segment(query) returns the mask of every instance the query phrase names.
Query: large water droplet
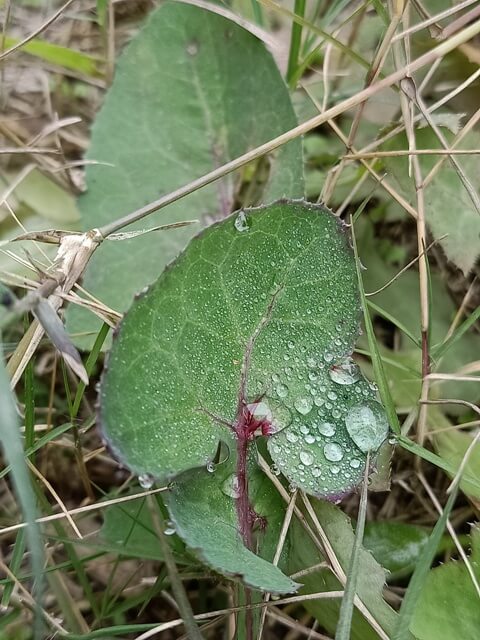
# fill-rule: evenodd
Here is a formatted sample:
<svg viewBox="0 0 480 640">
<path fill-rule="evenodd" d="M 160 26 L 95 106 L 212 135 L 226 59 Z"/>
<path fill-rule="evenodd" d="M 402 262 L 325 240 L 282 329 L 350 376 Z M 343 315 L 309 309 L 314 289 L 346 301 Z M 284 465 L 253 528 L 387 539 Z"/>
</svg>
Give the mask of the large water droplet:
<svg viewBox="0 0 480 640">
<path fill-rule="evenodd" d="M 313 404 L 312 398 L 308 398 L 297 398 L 294 403 L 294 407 L 299 413 L 303 415 L 307 415 L 311 411 Z"/>
<path fill-rule="evenodd" d="M 356 469 L 360 467 L 361 463 L 360 459 L 354 458 L 350 460 L 350 465 L 351 467 Z"/>
<path fill-rule="evenodd" d="M 240 493 L 239 488 L 238 478 L 236 474 L 232 474 L 223 482 L 222 486 L 222 490 L 224 494 L 230 497 L 235 499 L 239 497 Z"/>
<path fill-rule="evenodd" d="M 272 413 L 268 404 L 262 401 L 257 403 L 251 403 L 247 405 L 247 408 L 252 417 L 256 420 L 259 421 L 267 420 L 268 422 L 272 422 Z"/>
<path fill-rule="evenodd" d="M 235 220 L 234 225 L 236 230 L 240 232 L 248 231 L 249 227 L 249 226 L 246 215 L 243 211 L 240 211 Z"/>
<path fill-rule="evenodd" d="M 313 464 L 314 459 L 313 455 L 309 452 L 307 451 L 301 451 L 299 455 L 301 461 L 304 465 L 309 466 Z"/>
<path fill-rule="evenodd" d="M 346 358 L 346 359 L 330 368 L 329 373 L 331 380 L 340 385 L 349 385 L 358 381 L 360 377 L 360 372 L 358 367 L 354 361 L 350 358 Z"/>
<path fill-rule="evenodd" d="M 308 433 L 305 437 L 305 442 L 309 444 L 313 444 L 315 442 L 315 438 L 313 435 L 309 434 Z"/>
<path fill-rule="evenodd" d="M 152 475 L 148 474 L 141 474 L 138 478 L 139 483 L 141 487 L 148 490 L 149 489 L 153 486 L 154 482 L 154 478 Z"/>
<path fill-rule="evenodd" d="M 327 437 L 329 437 L 335 434 L 335 425 L 331 423 L 325 422 L 324 423 L 320 423 L 318 426 L 318 431 L 323 435 Z"/>
<path fill-rule="evenodd" d="M 345 422 L 348 433 L 356 445 L 361 451 L 366 452 L 378 449 L 388 435 L 388 423 L 383 408 L 379 405 L 371 407 L 363 405 L 356 405 L 349 410 L 345 418 Z"/>
<path fill-rule="evenodd" d="M 277 394 L 280 398 L 285 398 L 288 394 L 288 388 L 287 386 L 283 384 L 278 384 L 280 385 L 277 385 L 275 390 Z"/>
<path fill-rule="evenodd" d="M 336 462 L 342 459 L 344 454 L 342 449 L 340 445 L 334 442 L 328 442 L 324 447 L 323 451 L 326 459 L 332 462 Z"/>
</svg>

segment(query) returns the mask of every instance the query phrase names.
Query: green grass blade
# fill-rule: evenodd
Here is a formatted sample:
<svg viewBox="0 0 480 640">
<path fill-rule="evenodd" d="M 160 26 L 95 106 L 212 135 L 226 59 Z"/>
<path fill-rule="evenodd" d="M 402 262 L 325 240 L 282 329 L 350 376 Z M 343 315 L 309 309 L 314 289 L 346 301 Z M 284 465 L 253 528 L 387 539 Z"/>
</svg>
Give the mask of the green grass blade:
<svg viewBox="0 0 480 640">
<path fill-rule="evenodd" d="M 397 623 L 392 640 L 407 640 L 411 637 L 409 629 L 416 605 L 432 563 L 435 556 L 446 526 L 448 518 L 456 500 L 458 483 L 456 484 L 448 499 L 441 517 L 437 522 L 421 555 L 409 584 L 407 591 L 402 602 Z"/>
<path fill-rule="evenodd" d="M 98 334 L 94 344 L 85 364 L 85 369 L 89 378 L 91 374 L 99 355 L 110 328 L 108 324 L 104 323 L 101 328 Z M 86 386 L 84 382 L 80 381 L 78 385 L 72 407 L 71 408 L 71 414 L 72 420 L 77 416 Z"/>
<path fill-rule="evenodd" d="M 395 326 L 403 333 L 419 348 L 421 348 L 421 343 L 419 342 L 418 338 L 413 335 L 407 327 L 392 315 L 388 312 L 374 303 L 370 300 L 368 300 L 367 303 L 370 308 L 375 312 L 390 322 Z"/>
<path fill-rule="evenodd" d="M 102 73 L 99 66 L 99 61 L 96 57 L 39 39 L 33 39 L 22 46 L 20 51 L 32 55 L 45 61 L 59 66 L 65 69 L 84 74 L 91 77 L 102 77 Z M 8 49 L 18 44 L 20 38 L 5 37 L 5 48 Z"/>
<path fill-rule="evenodd" d="M 25 537 L 25 530 L 19 530 L 15 542 L 9 567 L 10 570 L 16 577 L 21 569 L 26 544 Z M 0 607 L 6 609 L 9 605 L 11 596 L 15 585 L 13 581 L 9 581 L 5 585 Z"/>
<path fill-rule="evenodd" d="M 416 443 L 404 436 L 397 436 L 396 439 L 400 446 L 410 452 L 433 464 L 446 472 L 453 477 L 458 471 L 458 467 L 447 460 Z M 470 483 L 480 489 L 480 480 L 474 476 L 464 472 L 462 479 Z"/>
<path fill-rule="evenodd" d="M 36 517 L 36 504 L 24 456 L 24 452 L 18 424 L 18 417 L 14 399 L 10 387 L 10 382 L 4 364 L 3 355 L 0 351 L 0 441 L 2 445 L 5 458 L 11 466 L 11 475 L 17 496 L 22 509 L 24 519 L 28 524 L 26 531 L 26 536 L 30 552 L 32 572 L 35 577 L 35 583 L 34 590 L 37 602 L 40 600 L 43 578 L 43 548 L 39 528 L 35 521 Z M 34 633 L 34 637 L 41 637 L 41 617 L 37 614 Z"/>
<path fill-rule="evenodd" d="M 365 293 L 361 271 L 361 265 L 358 254 L 358 250 L 355 237 L 354 224 L 352 220 L 351 232 L 357 272 L 358 281 L 364 315 L 365 328 L 371 354 L 372 362 L 375 378 L 379 388 L 380 397 L 385 408 L 391 429 L 398 434 L 401 432 L 400 424 L 397 416 L 394 402 L 390 392 L 380 353 L 378 348 L 371 318 L 368 308 L 368 302 Z M 357 217 L 367 203 L 363 202 L 360 206 L 355 215 Z"/>
<path fill-rule="evenodd" d="M 443 342 L 432 349 L 432 357 L 438 359 L 442 357 L 478 320 L 480 317 L 480 305 L 462 322 L 452 334 L 452 335 Z"/>
<path fill-rule="evenodd" d="M 354 610 L 354 602 L 360 567 L 360 553 L 364 535 L 366 516 L 368 490 L 367 485 L 369 465 L 369 461 L 367 458 L 366 469 L 366 474 L 363 482 L 358 513 L 358 517 L 349 568 L 347 574 L 347 580 L 344 593 L 341 604 L 337 628 L 335 636 L 335 640 L 350 640 L 351 634 L 352 617 Z"/>
<path fill-rule="evenodd" d="M 293 20 L 292 25 L 289 55 L 287 71 L 287 82 L 291 85 L 294 78 L 295 78 L 298 65 L 298 60 L 301 46 L 302 32 L 302 24 Z M 304 0 L 295 0 L 294 13 L 299 17 L 304 18 L 306 1 Z"/>
</svg>

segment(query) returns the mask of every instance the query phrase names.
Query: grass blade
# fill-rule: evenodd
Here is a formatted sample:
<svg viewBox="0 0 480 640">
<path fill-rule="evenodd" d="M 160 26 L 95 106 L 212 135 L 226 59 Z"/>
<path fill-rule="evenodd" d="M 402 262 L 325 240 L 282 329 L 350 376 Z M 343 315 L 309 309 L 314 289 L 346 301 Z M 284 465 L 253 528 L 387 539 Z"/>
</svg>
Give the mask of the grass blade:
<svg viewBox="0 0 480 640">
<path fill-rule="evenodd" d="M 344 594 L 341 604 L 338 624 L 335 636 L 335 640 L 350 640 L 351 632 L 352 619 L 354 608 L 354 601 L 356 593 L 356 588 L 360 566 L 360 554 L 364 533 L 367 507 L 368 485 L 369 459 L 367 457 L 364 480 L 363 482 L 354 541 L 347 576 Z"/>
<path fill-rule="evenodd" d="M 10 389 L 10 382 L 4 364 L 3 355 L 0 351 L 0 440 L 6 460 L 11 466 L 11 476 L 23 513 L 23 517 L 28 524 L 26 535 L 30 551 L 32 572 L 35 578 L 35 585 L 34 589 L 37 602 L 39 601 L 42 588 L 43 558 L 43 548 L 39 528 L 35 521 L 36 517 L 36 504 L 24 456 L 24 452 L 18 424 L 18 417 L 13 395 Z M 40 628 L 41 622 L 40 615 L 37 615 L 34 633 L 34 637 L 40 638 L 42 633 Z"/>
</svg>

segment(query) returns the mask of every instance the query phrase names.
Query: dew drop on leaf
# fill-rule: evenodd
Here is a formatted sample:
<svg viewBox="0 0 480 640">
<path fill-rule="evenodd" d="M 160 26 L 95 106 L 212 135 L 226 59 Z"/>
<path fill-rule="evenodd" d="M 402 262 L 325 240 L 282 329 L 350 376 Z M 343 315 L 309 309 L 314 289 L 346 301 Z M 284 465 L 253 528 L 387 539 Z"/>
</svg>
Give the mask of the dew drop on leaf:
<svg viewBox="0 0 480 640">
<path fill-rule="evenodd" d="M 302 450 L 299 455 L 299 457 L 301 461 L 304 465 L 309 466 L 313 464 L 314 458 L 312 454 L 310 452 Z"/>
<path fill-rule="evenodd" d="M 326 459 L 332 462 L 340 461 L 344 457 L 344 453 L 340 445 L 334 442 L 328 442 L 324 447 L 324 454 Z"/>
<path fill-rule="evenodd" d="M 234 225 L 236 230 L 240 232 L 248 231 L 249 230 L 249 226 L 246 215 L 243 211 L 240 211 L 236 218 L 235 217 Z"/>
<path fill-rule="evenodd" d="M 318 431 L 323 435 L 327 437 L 333 436 L 335 433 L 335 426 L 331 423 L 325 422 L 318 424 Z"/>
<path fill-rule="evenodd" d="M 167 521 L 165 531 L 164 529 L 164 534 L 168 536 L 172 535 L 176 533 L 176 530 L 173 522 L 171 521 Z"/>
<path fill-rule="evenodd" d="M 226 478 L 222 485 L 222 492 L 226 495 L 230 497 L 235 499 L 239 497 L 239 487 L 238 478 L 236 474 L 232 474 Z"/>
<path fill-rule="evenodd" d="M 333 382 L 342 385 L 349 385 L 358 381 L 360 377 L 360 372 L 358 367 L 351 358 L 347 358 L 340 363 L 330 368 L 329 372 L 329 376 Z"/>
<path fill-rule="evenodd" d="M 388 433 L 388 423 L 382 407 L 378 403 L 378 408 L 373 408 L 363 405 L 354 405 L 348 412 L 345 418 L 345 422 L 348 433 L 356 445 L 361 451 L 365 452 L 377 450 L 387 437 Z"/>
<path fill-rule="evenodd" d="M 138 477 L 138 480 L 141 487 L 145 489 L 149 489 L 153 486 L 154 482 L 154 479 L 152 475 L 148 474 L 143 474 Z"/>
<path fill-rule="evenodd" d="M 280 398 L 285 398 L 288 394 L 288 388 L 287 386 L 283 384 L 278 384 L 275 390 L 277 394 Z"/>
<path fill-rule="evenodd" d="M 311 410 L 313 405 L 313 400 L 310 398 L 299 398 L 295 400 L 294 405 L 295 409 L 301 414 L 303 415 L 307 415 Z"/>
</svg>

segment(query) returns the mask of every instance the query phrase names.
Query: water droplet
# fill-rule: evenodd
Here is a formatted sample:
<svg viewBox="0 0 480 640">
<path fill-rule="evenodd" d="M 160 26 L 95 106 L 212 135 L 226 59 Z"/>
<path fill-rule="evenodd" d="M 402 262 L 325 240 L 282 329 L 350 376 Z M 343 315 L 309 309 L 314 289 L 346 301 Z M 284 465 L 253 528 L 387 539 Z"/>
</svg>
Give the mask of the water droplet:
<svg viewBox="0 0 480 640">
<path fill-rule="evenodd" d="M 336 393 L 332 391 L 329 391 L 327 395 L 328 398 L 333 401 L 337 399 L 337 397 L 338 397 Z"/>
<path fill-rule="evenodd" d="M 332 465 L 330 468 L 331 473 L 336 475 L 337 474 L 340 472 L 340 468 L 336 465 Z"/>
<path fill-rule="evenodd" d="M 257 403 L 251 403 L 247 405 L 247 409 L 252 417 L 256 420 L 259 421 L 267 420 L 268 422 L 272 422 L 272 413 L 268 404 L 262 401 Z"/>
<path fill-rule="evenodd" d="M 318 431 L 323 435 L 327 437 L 329 437 L 335 434 L 335 425 L 331 423 L 325 422 L 324 423 L 320 423 L 318 426 Z"/>
<path fill-rule="evenodd" d="M 322 473 L 321 469 L 318 467 L 313 467 L 312 471 L 311 472 L 314 477 L 319 477 Z"/>
<path fill-rule="evenodd" d="M 350 409 L 345 418 L 345 422 L 348 433 L 356 445 L 361 451 L 366 452 L 378 449 L 388 435 L 388 423 L 384 412 L 380 404 L 370 407 L 363 405 L 356 405 Z"/>
<path fill-rule="evenodd" d="M 138 478 L 139 483 L 141 487 L 148 490 L 149 489 L 153 486 L 154 482 L 154 478 L 152 475 L 148 474 L 141 474 Z"/>
<path fill-rule="evenodd" d="M 249 226 L 246 215 L 243 211 L 240 211 L 235 220 L 234 225 L 236 230 L 240 232 L 248 231 L 249 230 Z"/>
<path fill-rule="evenodd" d="M 313 464 L 314 459 L 313 455 L 309 452 L 307 451 L 301 451 L 299 455 L 301 461 L 305 466 L 309 466 Z"/>
<path fill-rule="evenodd" d="M 275 390 L 277 394 L 280 398 L 284 398 L 288 395 L 288 391 L 289 391 L 287 386 L 283 384 L 278 384 L 280 385 L 277 385 Z"/>
<path fill-rule="evenodd" d="M 309 434 L 308 433 L 305 437 L 305 442 L 309 444 L 313 444 L 315 442 L 315 438 L 313 435 Z"/>
<path fill-rule="evenodd" d="M 361 463 L 360 459 L 354 458 L 350 460 L 350 465 L 351 467 L 356 469 L 360 467 Z"/>
<path fill-rule="evenodd" d="M 176 532 L 175 526 L 173 522 L 169 520 L 168 522 L 167 520 L 165 531 L 164 529 L 164 534 L 168 536 L 175 534 Z"/>
<path fill-rule="evenodd" d="M 318 376 L 314 371 L 310 371 L 308 375 L 308 377 L 310 381 L 314 381 L 317 380 Z"/>
<path fill-rule="evenodd" d="M 292 483 L 289 484 L 288 488 L 289 492 L 293 493 L 293 492 L 297 490 L 297 485 L 292 482 Z"/>
<path fill-rule="evenodd" d="M 325 400 L 323 397 L 319 396 L 315 396 L 314 399 L 314 403 L 317 407 L 321 407 L 325 402 Z"/>
<path fill-rule="evenodd" d="M 288 430 L 287 432 L 286 430 L 286 438 L 289 442 L 294 443 L 296 443 L 298 440 L 298 436 L 292 431 Z"/>
<path fill-rule="evenodd" d="M 222 485 L 222 490 L 224 494 L 234 499 L 238 498 L 240 493 L 239 488 L 238 478 L 236 474 L 232 474 L 226 478 Z"/>
<path fill-rule="evenodd" d="M 293 349 L 295 348 L 295 344 L 292 340 L 288 341 L 287 345 L 289 349 Z"/>
<path fill-rule="evenodd" d="M 307 358 L 307 365 L 312 368 L 314 368 L 317 364 L 316 359 L 310 356 L 310 357 Z"/>
<path fill-rule="evenodd" d="M 215 471 L 215 464 L 212 462 L 208 462 L 206 466 L 207 472 L 212 473 L 216 472 Z"/>
<path fill-rule="evenodd" d="M 306 425 L 301 425 L 300 428 L 301 433 L 305 435 L 309 433 L 309 427 Z"/>
<path fill-rule="evenodd" d="M 295 400 L 294 405 L 295 408 L 299 413 L 303 415 L 307 415 L 311 410 L 313 405 L 313 402 L 311 398 L 299 398 Z"/>
<path fill-rule="evenodd" d="M 280 376 L 278 374 L 274 373 L 271 377 L 273 382 L 276 383 L 278 383 L 280 380 Z"/>
<path fill-rule="evenodd" d="M 326 459 L 332 462 L 336 462 L 342 459 L 344 454 L 342 449 L 340 445 L 334 442 L 328 442 L 324 447 L 323 451 Z"/>
<path fill-rule="evenodd" d="M 346 359 L 330 368 L 329 373 L 331 380 L 340 385 L 349 385 L 358 381 L 360 377 L 360 372 L 358 367 L 354 361 L 350 358 L 346 358 Z"/>
<path fill-rule="evenodd" d="M 325 361 L 326 362 L 328 363 L 332 361 L 333 359 L 333 354 L 329 352 L 326 352 L 323 357 Z"/>
<path fill-rule="evenodd" d="M 271 472 L 276 476 L 280 475 L 280 470 L 276 464 L 272 464 L 270 468 Z"/>
</svg>

